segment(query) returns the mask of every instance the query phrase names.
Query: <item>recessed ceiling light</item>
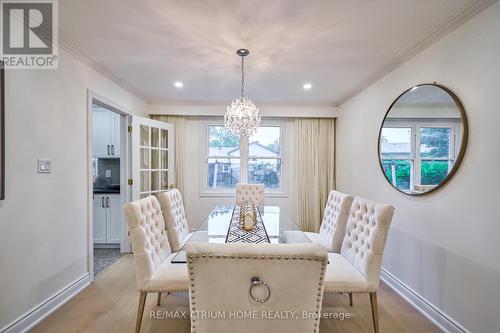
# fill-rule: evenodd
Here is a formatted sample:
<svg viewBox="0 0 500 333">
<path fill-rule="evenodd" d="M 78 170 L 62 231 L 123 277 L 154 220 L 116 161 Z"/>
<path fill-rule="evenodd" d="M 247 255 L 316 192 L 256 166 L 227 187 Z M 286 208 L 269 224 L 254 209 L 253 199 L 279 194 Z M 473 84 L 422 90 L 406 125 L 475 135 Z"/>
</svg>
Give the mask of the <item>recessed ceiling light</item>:
<svg viewBox="0 0 500 333">
<path fill-rule="evenodd" d="M 303 86 L 304 89 L 307 90 L 311 89 L 312 88 L 312 84 L 310 83 L 305 83 Z"/>
<path fill-rule="evenodd" d="M 178 81 L 177 80 L 174 84 L 174 86 L 178 88 L 182 88 L 183 87 L 183 83 Z"/>
</svg>

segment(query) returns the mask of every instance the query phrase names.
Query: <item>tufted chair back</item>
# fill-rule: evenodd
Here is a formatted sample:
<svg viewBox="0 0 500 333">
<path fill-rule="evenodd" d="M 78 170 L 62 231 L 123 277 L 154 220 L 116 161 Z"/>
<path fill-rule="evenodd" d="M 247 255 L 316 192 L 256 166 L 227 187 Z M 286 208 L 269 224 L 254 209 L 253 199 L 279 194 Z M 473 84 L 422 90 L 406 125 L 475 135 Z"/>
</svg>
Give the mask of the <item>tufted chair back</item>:
<svg viewBox="0 0 500 333">
<path fill-rule="evenodd" d="M 151 278 L 171 252 L 159 202 L 155 196 L 149 196 L 149 197 L 125 204 L 123 209 L 127 222 L 136 265 L 138 289 L 143 290 Z"/>
<path fill-rule="evenodd" d="M 238 183 L 236 186 L 236 205 L 240 205 L 242 201 L 247 200 L 251 200 L 260 206 L 264 205 L 264 184 L 254 184 Z"/>
<path fill-rule="evenodd" d="M 319 232 L 320 236 L 330 244 L 332 244 L 332 250 L 335 254 L 340 252 L 345 234 L 346 226 L 348 219 L 350 210 L 353 200 L 352 196 L 336 191 L 332 190 L 329 194 L 328 200 L 324 212 L 324 217 Z"/>
<path fill-rule="evenodd" d="M 356 197 L 352 204 L 346 230 L 346 235 L 342 244 L 341 253 L 366 279 L 376 287 L 378 287 L 381 263 L 389 228 L 394 212 L 394 208 L 386 204 L 379 203 L 362 198 Z"/>
<path fill-rule="evenodd" d="M 192 318 L 191 333 L 207 333 L 214 332 L 225 333 L 284 332 L 291 333 L 318 332 L 319 316 L 321 309 L 325 273 L 327 264 L 327 253 L 325 248 L 318 244 L 255 244 L 233 243 L 224 244 L 206 243 L 191 243 L 186 246 L 190 284 L 190 310 L 195 313 L 223 313 L 219 318 Z M 269 319 L 261 315 L 281 310 L 296 311 L 296 319 L 283 320 L 276 317 Z M 238 313 L 255 313 L 255 318 L 244 318 L 233 316 Z M 265 283 L 265 285 L 251 283 L 257 280 Z M 311 317 L 302 318 L 303 311 Z"/>
<path fill-rule="evenodd" d="M 181 244 L 184 239 L 189 233 L 189 229 L 185 214 L 183 203 L 180 191 L 176 188 L 160 194 L 159 199 L 165 221 L 168 238 L 172 251 L 176 252 L 180 250 Z"/>
</svg>

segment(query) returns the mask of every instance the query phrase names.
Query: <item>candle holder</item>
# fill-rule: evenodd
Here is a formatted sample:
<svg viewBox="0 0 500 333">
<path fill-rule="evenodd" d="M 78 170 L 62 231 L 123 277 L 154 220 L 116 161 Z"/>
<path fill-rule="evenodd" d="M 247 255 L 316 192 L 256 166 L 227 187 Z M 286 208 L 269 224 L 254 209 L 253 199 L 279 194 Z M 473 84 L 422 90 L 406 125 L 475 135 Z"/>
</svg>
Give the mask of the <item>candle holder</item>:
<svg viewBox="0 0 500 333">
<path fill-rule="evenodd" d="M 257 214 L 255 204 L 253 201 L 249 200 L 243 200 L 240 206 L 239 217 L 239 222 L 240 228 L 244 229 L 246 231 L 251 231 L 254 229 L 257 219 Z"/>
</svg>

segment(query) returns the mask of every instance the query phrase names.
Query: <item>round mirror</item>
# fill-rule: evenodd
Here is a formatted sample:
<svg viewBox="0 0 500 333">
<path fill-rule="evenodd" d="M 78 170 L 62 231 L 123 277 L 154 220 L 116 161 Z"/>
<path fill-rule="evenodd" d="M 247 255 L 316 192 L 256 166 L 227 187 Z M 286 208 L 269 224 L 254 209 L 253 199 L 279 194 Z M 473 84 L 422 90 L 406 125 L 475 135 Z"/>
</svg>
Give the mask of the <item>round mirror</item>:
<svg viewBox="0 0 500 333">
<path fill-rule="evenodd" d="M 403 193 L 410 195 L 420 195 L 432 192 L 443 186 L 455 173 L 463 157 L 466 148 L 468 133 L 468 125 L 466 115 L 462 104 L 456 95 L 445 87 L 435 84 L 422 84 L 409 89 L 399 96 L 392 104 L 386 114 L 379 135 L 379 159 L 381 168 L 386 178 L 393 187 Z"/>
</svg>

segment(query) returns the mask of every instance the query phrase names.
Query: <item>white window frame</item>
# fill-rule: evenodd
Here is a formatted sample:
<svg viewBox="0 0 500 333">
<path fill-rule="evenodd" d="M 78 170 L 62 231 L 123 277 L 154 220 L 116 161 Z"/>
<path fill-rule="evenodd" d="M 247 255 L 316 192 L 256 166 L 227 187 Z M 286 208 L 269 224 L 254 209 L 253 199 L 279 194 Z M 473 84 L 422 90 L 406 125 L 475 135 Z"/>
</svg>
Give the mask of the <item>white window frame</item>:
<svg viewBox="0 0 500 333">
<path fill-rule="evenodd" d="M 422 161 L 435 160 L 444 160 L 449 161 L 449 170 L 451 171 L 458 155 L 457 148 L 458 147 L 457 142 L 461 142 L 460 124 L 459 120 L 453 120 L 431 119 L 393 119 L 385 121 L 384 128 L 411 128 L 411 152 L 410 157 L 406 158 L 402 157 L 392 158 L 384 158 L 380 157 L 381 161 L 388 160 L 404 160 L 411 161 L 410 180 L 410 191 L 413 191 L 415 185 L 421 185 L 421 165 Z M 420 128 L 451 128 L 450 139 L 450 157 L 439 158 L 420 157 Z"/>
<path fill-rule="evenodd" d="M 416 168 L 416 145 L 415 124 L 411 123 L 392 121 L 388 121 L 382 126 L 385 128 L 409 128 L 411 133 L 410 134 L 411 138 L 410 143 L 410 157 L 402 157 L 382 158 L 382 151 L 380 158 L 382 162 L 385 160 L 393 160 L 410 161 L 410 186 L 409 190 L 414 190 L 414 186 L 416 182 L 415 180 Z"/>
<path fill-rule="evenodd" d="M 200 121 L 200 170 L 200 196 L 214 196 L 231 197 L 235 196 L 235 188 L 209 188 L 207 183 L 208 169 L 208 130 L 209 126 L 224 126 L 224 122 L 223 118 L 207 118 Z M 280 156 L 272 159 L 281 159 L 280 187 L 275 189 L 265 188 L 265 197 L 288 197 L 288 151 L 286 127 L 286 120 L 276 119 L 262 119 L 261 123 L 261 127 L 280 127 Z M 249 156 L 249 138 L 240 138 L 240 178 L 239 183 L 247 183 L 248 179 L 248 162 L 250 158 L 257 158 Z"/>
</svg>

